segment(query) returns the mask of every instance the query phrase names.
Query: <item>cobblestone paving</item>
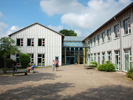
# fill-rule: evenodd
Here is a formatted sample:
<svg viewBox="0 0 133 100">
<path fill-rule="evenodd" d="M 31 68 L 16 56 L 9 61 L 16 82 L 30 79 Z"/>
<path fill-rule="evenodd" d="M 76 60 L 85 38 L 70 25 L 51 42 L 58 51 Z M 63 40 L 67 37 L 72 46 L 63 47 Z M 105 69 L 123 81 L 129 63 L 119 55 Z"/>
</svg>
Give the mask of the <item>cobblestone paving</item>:
<svg viewBox="0 0 133 100">
<path fill-rule="evenodd" d="M 133 82 L 125 79 L 125 73 L 123 72 L 101 72 L 96 69 L 85 69 L 82 65 L 74 66 L 76 65 L 72 65 L 68 66 L 63 66 L 59 67 L 59 71 L 58 72 L 54 71 L 51 71 L 51 68 L 38 68 L 34 70 L 37 72 L 28 74 L 27 76 L 22 73 L 23 74 L 15 74 L 15 76 L 12 76 L 12 74 L 0 74 L 0 100 L 133 100 Z"/>
</svg>

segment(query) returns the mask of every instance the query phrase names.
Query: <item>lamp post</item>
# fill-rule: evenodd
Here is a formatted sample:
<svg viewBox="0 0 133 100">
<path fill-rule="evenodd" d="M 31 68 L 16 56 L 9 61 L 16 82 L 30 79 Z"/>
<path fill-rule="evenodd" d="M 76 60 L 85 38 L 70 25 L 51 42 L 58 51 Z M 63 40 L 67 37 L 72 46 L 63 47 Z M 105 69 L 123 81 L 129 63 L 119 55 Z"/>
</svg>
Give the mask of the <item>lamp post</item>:
<svg viewBox="0 0 133 100">
<path fill-rule="evenodd" d="M 119 22 L 119 29 L 120 27 L 119 32 L 120 36 L 119 34 L 120 38 L 120 69 L 122 72 L 122 40 L 121 27 L 121 20 L 117 19 L 114 17 L 115 20 Z"/>
</svg>

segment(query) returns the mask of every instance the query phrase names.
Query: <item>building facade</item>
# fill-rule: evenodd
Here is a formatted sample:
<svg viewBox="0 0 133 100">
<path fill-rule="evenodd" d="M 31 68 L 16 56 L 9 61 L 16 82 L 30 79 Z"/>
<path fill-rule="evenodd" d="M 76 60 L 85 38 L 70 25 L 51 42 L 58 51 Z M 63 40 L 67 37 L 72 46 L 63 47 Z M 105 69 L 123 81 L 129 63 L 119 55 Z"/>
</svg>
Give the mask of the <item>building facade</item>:
<svg viewBox="0 0 133 100">
<path fill-rule="evenodd" d="M 21 47 L 20 50 L 22 53 L 26 53 L 31 55 L 31 63 L 35 63 L 38 66 L 48 66 L 52 64 L 52 60 L 55 60 L 57 57 L 59 60 L 59 65 L 66 65 L 78 63 L 79 64 L 87 64 L 92 61 L 95 61 L 99 63 L 97 64 L 101 64 L 106 61 L 110 61 L 115 64 L 115 68 L 116 70 L 125 71 L 125 72 L 129 70 L 133 61 L 132 56 L 133 58 L 133 7 L 133 3 L 129 5 L 101 26 L 95 31 L 93 33 L 86 37 L 74 37 L 65 36 L 45 26 L 38 23 L 35 23 L 28 26 L 20 30 L 9 35 L 11 38 L 15 40 L 17 45 Z M 12 59 L 16 59 L 19 63 L 19 54 L 14 55 L 16 56 L 11 56 Z"/>
<path fill-rule="evenodd" d="M 125 71 L 125 72 L 129 70 L 131 66 L 131 63 L 129 63 L 133 61 L 132 56 L 133 58 L 133 3 L 132 3 L 124 9 L 113 17 L 108 21 L 91 34 L 82 41 L 85 41 L 90 47 L 88 54 L 88 63 L 92 61 L 95 61 L 99 63 L 97 64 L 101 64 L 101 63 L 106 61 L 110 61 L 115 64 L 115 68 L 116 70 Z"/>
<path fill-rule="evenodd" d="M 31 63 L 35 63 L 36 66 L 48 66 L 52 64 L 52 60 L 55 60 L 57 57 L 59 61 L 59 65 L 62 65 L 62 41 L 64 37 L 65 36 L 55 31 L 40 24 L 36 22 L 24 28 L 9 35 L 14 41 L 15 39 L 16 45 L 17 45 L 21 47 L 20 50 L 22 53 L 30 54 L 31 56 Z M 11 55 L 11 57 L 14 61 L 15 58 L 18 63 L 19 61 L 19 54 L 15 54 L 17 55 Z"/>
</svg>

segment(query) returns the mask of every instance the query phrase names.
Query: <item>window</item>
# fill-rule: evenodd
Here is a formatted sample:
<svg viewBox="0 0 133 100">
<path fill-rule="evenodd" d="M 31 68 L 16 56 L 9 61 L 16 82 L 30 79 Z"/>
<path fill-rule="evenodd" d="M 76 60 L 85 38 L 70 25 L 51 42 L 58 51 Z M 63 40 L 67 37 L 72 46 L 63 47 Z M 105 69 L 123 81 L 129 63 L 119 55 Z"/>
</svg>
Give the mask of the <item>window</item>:
<svg viewBox="0 0 133 100">
<path fill-rule="evenodd" d="M 89 53 L 88 58 L 89 58 L 89 62 L 91 62 L 90 55 Z"/>
<path fill-rule="evenodd" d="M 93 54 L 91 54 L 91 62 L 93 62 Z"/>
<path fill-rule="evenodd" d="M 100 43 L 100 35 L 97 36 L 98 44 L 99 46 Z"/>
<path fill-rule="evenodd" d="M 88 41 L 88 45 L 90 46 L 90 41 Z"/>
<path fill-rule="evenodd" d="M 91 48 L 92 46 L 92 38 L 91 40 Z"/>
<path fill-rule="evenodd" d="M 34 46 L 34 39 L 27 39 L 27 46 Z"/>
<path fill-rule="evenodd" d="M 45 66 L 45 54 L 38 54 L 38 66 Z"/>
<path fill-rule="evenodd" d="M 29 54 L 30 56 L 30 63 L 34 63 L 34 54 Z"/>
<path fill-rule="evenodd" d="M 108 61 L 112 61 L 111 52 L 108 52 Z"/>
<path fill-rule="evenodd" d="M 38 46 L 45 46 L 45 39 L 38 39 Z"/>
<path fill-rule="evenodd" d="M 100 65 L 100 53 L 98 53 L 98 65 Z"/>
<path fill-rule="evenodd" d="M 16 62 L 19 63 L 19 54 L 16 54 Z"/>
<path fill-rule="evenodd" d="M 117 26 L 114 26 L 115 38 L 118 38 L 119 36 L 119 25 L 115 25 Z"/>
<path fill-rule="evenodd" d="M 107 33 L 108 41 L 112 40 L 111 39 L 111 30 L 109 30 L 111 29 L 107 30 Z"/>
<path fill-rule="evenodd" d="M 96 54 L 94 54 L 94 62 L 96 62 Z"/>
<path fill-rule="evenodd" d="M 104 39 L 105 37 L 104 33 L 102 33 L 102 43 L 104 43 Z"/>
<path fill-rule="evenodd" d="M 102 53 L 102 63 L 106 62 L 105 61 L 105 53 Z"/>
<path fill-rule="evenodd" d="M 124 25 L 123 23 L 124 27 L 124 35 L 131 33 L 131 27 L 130 18 L 129 18 L 125 20 L 124 21 Z"/>
<path fill-rule="evenodd" d="M 23 39 L 17 39 L 16 45 L 19 46 L 23 46 Z"/>
<path fill-rule="evenodd" d="M 94 46 L 96 46 L 96 36 L 94 39 Z"/>
</svg>

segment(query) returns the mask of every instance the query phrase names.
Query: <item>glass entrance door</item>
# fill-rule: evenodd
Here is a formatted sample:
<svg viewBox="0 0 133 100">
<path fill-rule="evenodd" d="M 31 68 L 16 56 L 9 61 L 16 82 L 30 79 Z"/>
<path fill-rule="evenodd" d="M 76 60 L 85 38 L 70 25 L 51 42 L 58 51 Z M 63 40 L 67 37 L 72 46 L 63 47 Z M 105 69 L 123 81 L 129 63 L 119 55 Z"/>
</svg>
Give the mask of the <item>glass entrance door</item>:
<svg viewBox="0 0 133 100">
<path fill-rule="evenodd" d="M 118 70 L 119 63 L 118 59 L 118 55 L 115 55 L 115 69 Z"/>
<path fill-rule="evenodd" d="M 75 64 L 76 58 L 76 57 L 67 56 L 66 59 L 66 65 Z"/>
<path fill-rule="evenodd" d="M 45 58 L 44 54 L 38 54 L 38 66 L 40 67 L 45 66 Z"/>
<path fill-rule="evenodd" d="M 125 71 L 128 71 L 129 69 L 129 54 L 125 54 Z"/>
</svg>

